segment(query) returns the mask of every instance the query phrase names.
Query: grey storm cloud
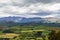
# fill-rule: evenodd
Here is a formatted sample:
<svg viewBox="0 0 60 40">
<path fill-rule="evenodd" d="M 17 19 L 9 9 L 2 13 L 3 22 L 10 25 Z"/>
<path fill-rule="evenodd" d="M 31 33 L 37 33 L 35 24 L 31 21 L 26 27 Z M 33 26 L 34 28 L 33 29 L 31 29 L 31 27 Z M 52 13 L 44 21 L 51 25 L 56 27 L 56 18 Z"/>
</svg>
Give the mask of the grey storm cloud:
<svg viewBox="0 0 60 40">
<path fill-rule="evenodd" d="M 54 3 L 52 2 L 60 3 L 60 0 L 22 0 L 23 4 L 28 3 L 28 4 L 35 3 Z M 17 4 L 21 4 L 20 1 L 18 0 L 16 1 L 19 1 L 19 2 L 18 2 L 11 0 L 13 3 Z"/>
<path fill-rule="evenodd" d="M 30 15 L 34 15 L 43 16 L 51 15 L 53 13 L 49 11 L 48 12 L 46 11 L 42 11 L 40 12 L 34 13 L 30 13 Z"/>
<path fill-rule="evenodd" d="M 60 0 L 9 0 L 5 3 L 1 2 L 3 3 L 0 2 L 0 7 L 7 6 L 7 5 L 18 6 L 23 7 L 24 6 L 28 6 L 32 4 L 40 3 L 45 4 L 57 3 L 60 3 Z"/>
<path fill-rule="evenodd" d="M 18 6 L 22 7 L 23 6 L 28 6 L 32 4 L 40 3 L 45 4 L 56 3 L 60 3 L 60 0 L 10 0 L 6 3 L 0 3 L 0 7 L 3 6 L 9 5 Z"/>
<path fill-rule="evenodd" d="M 12 1 L 12 5 L 17 6 L 21 6 L 19 7 L 25 6 L 29 6 L 29 5 L 38 3 L 47 4 L 56 3 L 60 3 L 60 0 L 23 0 L 21 1 L 17 0 L 18 2 L 11 0 Z M 20 4 L 20 2 L 21 2 L 21 3 Z"/>
</svg>

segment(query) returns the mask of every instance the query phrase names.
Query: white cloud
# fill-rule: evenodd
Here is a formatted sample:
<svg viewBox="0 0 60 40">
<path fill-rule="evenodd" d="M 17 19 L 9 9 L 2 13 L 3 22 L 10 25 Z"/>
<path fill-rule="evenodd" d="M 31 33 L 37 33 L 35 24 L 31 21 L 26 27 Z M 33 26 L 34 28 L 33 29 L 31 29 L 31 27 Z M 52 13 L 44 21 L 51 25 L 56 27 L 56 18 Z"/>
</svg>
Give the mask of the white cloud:
<svg viewBox="0 0 60 40">
<path fill-rule="evenodd" d="M 31 0 L 29 1 L 29 0 L 26 1 L 26 0 L 0 0 L 0 17 L 5 17 L 5 16 L 22 16 L 22 17 L 55 17 L 55 16 L 58 16 L 58 12 L 55 11 L 57 11 L 60 10 L 60 3 L 55 3 L 55 2 L 51 3 L 48 0 L 45 0 L 49 2 L 49 4 L 44 4 L 42 0 L 39 1 L 36 1 L 36 0 L 34 1 L 34 0 Z M 38 13 L 42 11 L 43 12 L 44 11 L 48 13 L 50 12 L 50 14 L 45 16 L 34 15 L 35 13 Z M 30 15 L 30 14 L 34 13 L 33 15 Z M 51 0 L 52 1 L 52 0 Z M 56 1 L 57 1 L 57 0 Z M 59 0 L 58 0 L 59 1 Z M 41 1 L 41 2 L 40 1 Z M 45 13 L 44 14 L 45 14 Z M 56 15 L 57 14 L 57 15 Z"/>
</svg>

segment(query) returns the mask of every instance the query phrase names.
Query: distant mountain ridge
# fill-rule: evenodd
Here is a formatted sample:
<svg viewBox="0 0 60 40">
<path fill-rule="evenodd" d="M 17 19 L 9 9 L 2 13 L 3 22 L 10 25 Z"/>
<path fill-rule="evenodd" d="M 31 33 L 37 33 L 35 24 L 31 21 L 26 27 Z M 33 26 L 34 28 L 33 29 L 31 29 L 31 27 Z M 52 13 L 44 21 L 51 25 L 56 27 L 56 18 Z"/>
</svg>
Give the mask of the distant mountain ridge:
<svg viewBox="0 0 60 40">
<path fill-rule="evenodd" d="M 2 17 L 4 18 L 0 18 L 0 21 L 4 21 L 9 22 L 9 21 L 14 22 L 24 23 L 29 22 L 38 22 L 44 20 L 41 18 L 37 17 L 31 18 L 19 17 Z"/>
<path fill-rule="evenodd" d="M 58 18 L 54 18 L 52 17 L 46 18 L 34 17 L 30 18 L 20 17 L 2 17 L 4 18 L 0 18 L 0 21 L 6 22 L 10 22 L 21 23 L 27 23 L 31 22 L 40 23 L 38 22 L 45 23 L 60 23 L 60 19 Z"/>
<path fill-rule="evenodd" d="M 60 23 L 60 18 L 48 17 L 49 18 L 44 18 L 47 22 L 52 23 Z"/>
<path fill-rule="evenodd" d="M 60 21 L 59 23 L 60 19 L 58 18 L 59 19 L 55 18 L 46 18 L 34 17 L 30 18 L 20 17 L 3 17 L 1 18 L 0 19 L 0 26 L 9 27 L 15 26 L 26 25 L 46 25 L 50 27 L 52 26 L 56 26 L 60 27 Z"/>
</svg>

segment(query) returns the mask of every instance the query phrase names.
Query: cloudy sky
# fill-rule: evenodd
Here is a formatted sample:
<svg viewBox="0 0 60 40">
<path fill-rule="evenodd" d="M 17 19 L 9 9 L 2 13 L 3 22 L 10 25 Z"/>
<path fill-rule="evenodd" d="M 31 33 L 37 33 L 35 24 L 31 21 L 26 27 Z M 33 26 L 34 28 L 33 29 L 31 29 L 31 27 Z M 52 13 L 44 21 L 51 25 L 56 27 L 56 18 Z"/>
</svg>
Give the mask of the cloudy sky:
<svg viewBox="0 0 60 40">
<path fill-rule="evenodd" d="M 43 17 L 44 18 L 49 17 L 53 17 L 60 18 L 60 0 L 0 0 L 0 17 L 14 16 L 27 17 Z"/>
</svg>

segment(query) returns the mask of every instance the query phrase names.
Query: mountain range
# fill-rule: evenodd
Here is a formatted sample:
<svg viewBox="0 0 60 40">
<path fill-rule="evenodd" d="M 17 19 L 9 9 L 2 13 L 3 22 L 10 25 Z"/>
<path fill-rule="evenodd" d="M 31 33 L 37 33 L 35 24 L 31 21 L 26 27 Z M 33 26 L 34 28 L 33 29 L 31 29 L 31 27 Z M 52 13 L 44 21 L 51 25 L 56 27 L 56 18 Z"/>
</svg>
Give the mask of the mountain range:
<svg viewBox="0 0 60 40">
<path fill-rule="evenodd" d="M 34 17 L 30 18 L 20 17 L 2 17 L 1 19 L 0 17 L 0 22 L 9 22 L 22 23 L 27 23 L 31 22 L 40 23 L 38 22 L 45 23 L 60 23 L 60 18 L 56 18 L 50 17 L 46 18 Z"/>
<path fill-rule="evenodd" d="M 22 25 L 43 25 L 52 26 L 56 26 L 60 27 L 60 18 L 53 18 L 51 17 L 47 18 L 35 17 L 30 18 L 20 17 L 3 17 L 1 18 L 0 19 L 0 26 L 4 26 L 9 27 Z"/>
</svg>

